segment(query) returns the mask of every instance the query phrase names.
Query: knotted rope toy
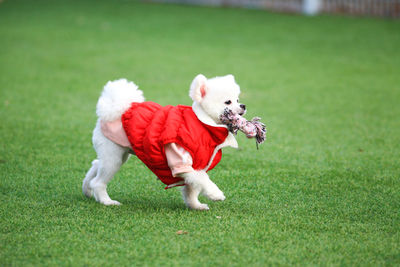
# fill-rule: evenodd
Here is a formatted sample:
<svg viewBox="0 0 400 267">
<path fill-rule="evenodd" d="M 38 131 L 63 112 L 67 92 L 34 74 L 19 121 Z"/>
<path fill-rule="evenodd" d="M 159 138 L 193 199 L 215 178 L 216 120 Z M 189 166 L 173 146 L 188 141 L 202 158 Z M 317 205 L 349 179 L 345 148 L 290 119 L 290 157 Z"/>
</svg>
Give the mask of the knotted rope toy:
<svg viewBox="0 0 400 267">
<path fill-rule="evenodd" d="M 258 145 L 264 142 L 266 138 L 266 133 L 267 131 L 265 125 L 261 122 L 259 117 L 255 117 L 250 121 L 238 114 L 234 114 L 230 109 L 226 108 L 223 113 L 220 117 L 221 122 L 227 126 L 229 131 L 233 133 L 233 134 L 237 134 L 238 130 L 242 131 L 246 136 L 247 138 L 251 138 L 256 137 L 256 145 L 258 150 Z"/>
</svg>

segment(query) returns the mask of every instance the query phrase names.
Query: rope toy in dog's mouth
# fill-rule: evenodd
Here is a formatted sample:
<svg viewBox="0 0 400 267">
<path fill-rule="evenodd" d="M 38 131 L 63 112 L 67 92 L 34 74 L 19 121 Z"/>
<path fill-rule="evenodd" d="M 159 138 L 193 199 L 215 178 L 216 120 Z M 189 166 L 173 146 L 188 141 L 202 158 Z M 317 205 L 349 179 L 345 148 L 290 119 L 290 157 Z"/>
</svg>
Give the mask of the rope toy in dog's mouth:
<svg viewBox="0 0 400 267">
<path fill-rule="evenodd" d="M 233 133 L 233 134 L 237 134 L 238 130 L 242 131 L 246 136 L 247 138 L 251 138 L 256 137 L 256 145 L 258 150 L 258 145 L 264 142 L 266 138 L 266 132 L 267 132 L 265 124 L 261 122 L 259 117 L 254 117 L 251 121 L 247 121 L 245 118 L 238 114 L 234 114 L 230 109 L 226 108 L 223 113 L 220 117 L 221 122 L 227 126 L 229 131 Z"/>
</svg>

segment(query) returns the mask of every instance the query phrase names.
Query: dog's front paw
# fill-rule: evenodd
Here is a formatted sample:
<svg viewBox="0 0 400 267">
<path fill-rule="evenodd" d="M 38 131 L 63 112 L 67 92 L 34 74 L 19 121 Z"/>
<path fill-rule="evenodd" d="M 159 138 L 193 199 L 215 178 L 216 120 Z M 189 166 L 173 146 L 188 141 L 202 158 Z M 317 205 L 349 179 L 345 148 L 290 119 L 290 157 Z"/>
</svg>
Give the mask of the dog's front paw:
<svg viewBox="0 0 400 267">
<path fill-rule="evenodd" d="M 197 206 L 193 209 L 200 210 L 209 210 L 209 208 L 207 204 L 201 204 Z"/>
<path fill-rule="evenodd" d="M 191 205 L 187 206 L 191 209 L 196 210 L 209 210 L 209 208 L 207 204 L 204 204 L 200 203 L 195 205 Z"/>
<path fill-rule="evenodd" d="M 220 190 L 219 189 L 217 190 L 209 191 L 204 193 L 205 196 L 209 199 L 213 201 L 223 201 L 227 198 L 223 195 L 225 194 Z"/>
<path fill-rule="evenodd" d="M 107 206 L 116 205 L 121 205 L 121 203 L 115 200 L 111 200 L 111 199 L 109 200 L 101 200 L 99 201 L 102 205 L 103 204 Z"/>
</svg>

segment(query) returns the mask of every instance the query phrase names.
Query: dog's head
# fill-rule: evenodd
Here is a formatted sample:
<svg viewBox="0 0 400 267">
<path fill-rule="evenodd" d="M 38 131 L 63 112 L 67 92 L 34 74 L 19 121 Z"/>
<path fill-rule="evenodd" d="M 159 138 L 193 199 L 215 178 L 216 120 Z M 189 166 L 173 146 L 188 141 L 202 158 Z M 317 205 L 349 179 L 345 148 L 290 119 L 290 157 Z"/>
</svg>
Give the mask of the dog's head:
<svg viewBox="0 0 400 267">
<path fill-rule="evenodd" d="M 201 107 L 216 123 L 220 123 L 220 117 L 226 108 L 230 109 L 235 114 L 243 115 L 246 110 L 246 105 L 239 103 L 240 86 L 236 83 L 233 75 L 228 75 L 221 77 L 216 77 L 208 80 L 203 74 L 198 74 L 191 83 L 189 94 L 193 101 L 199 103 Z"/>
</svg>

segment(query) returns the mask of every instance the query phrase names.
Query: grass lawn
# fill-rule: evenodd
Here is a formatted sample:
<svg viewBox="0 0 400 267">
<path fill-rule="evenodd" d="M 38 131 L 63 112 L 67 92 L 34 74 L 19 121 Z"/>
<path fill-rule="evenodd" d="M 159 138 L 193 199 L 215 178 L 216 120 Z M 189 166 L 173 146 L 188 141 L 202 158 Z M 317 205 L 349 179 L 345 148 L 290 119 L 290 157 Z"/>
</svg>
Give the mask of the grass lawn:
<svg viewBox="0 0 400 267">
<path fill-rule="evenodd" d="M 180 265 L 208 266 L 315 265 L 400 265 L 400 260 L 400 21 L 378 19 L 322 16 L 312 17 L 269 13 L 264 11 L 137 3 L 132 1 L 35 1 L 4 0 L 0 4 L 0 266 L 43 266 Z M 164 190 L 161 182 L 136 158 L 132 158 L 109 185 L 110 196 L 124 204 L 117 207 L 105 207 L 81 195 L 81 182 L 95 155 L 91 143 L 91 133 L 95 123 L 95 105 L 103 85 L 109 80 L 125 77 L 138 83 L 147 99 L 163 104 L 191 104 L 188 94 L 189 83 L 200 72 L 209 77 L 233 73 L 242 89 L 241 101 L 249 106 L 248 118 L 261 115 L 269 130 L 267 142 L 257 151 L 254 142 L 238 134 L 239 150 L 225 149 L 222 162 L 209 174 L 228 198 L 220 204 L 201 199 L 212 208 L 207 212 L 196 212 L 185 208 L 178 189 Z M 179 230 L 188 231 L 183 235 L 175 234 Z"/>
</svg>

